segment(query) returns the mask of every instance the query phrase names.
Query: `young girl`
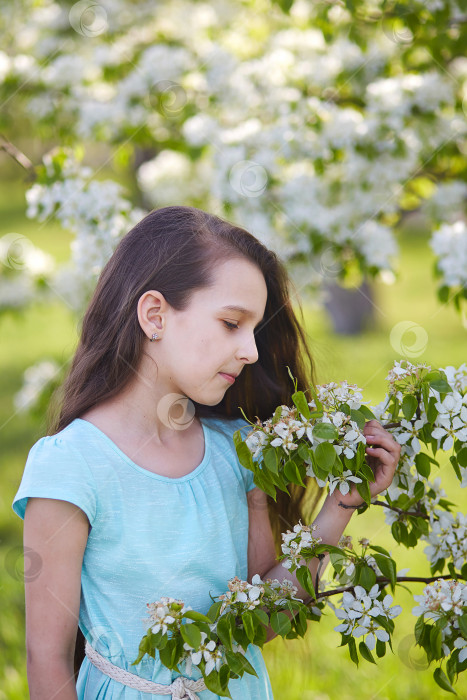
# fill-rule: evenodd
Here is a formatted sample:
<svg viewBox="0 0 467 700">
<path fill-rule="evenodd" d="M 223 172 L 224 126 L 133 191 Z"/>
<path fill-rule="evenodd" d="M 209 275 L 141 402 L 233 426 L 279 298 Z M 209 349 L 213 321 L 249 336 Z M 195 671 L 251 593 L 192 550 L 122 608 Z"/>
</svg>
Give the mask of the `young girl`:
<svg viewBox="0 0 467 700">
<path fill-rule="evenodd" d="M 12 508 L 24 521 L 24 553 L 34 551 L 41 562 L 40 572 L 25 583 L 27 668 L 31 700 L 140 700 L 166 697 L 211 700 L 218 697 L 206 689 L 196 666 L 188 677 L 172 671 L 147 655 L 134 667 L 140 641 L 146 630 L 147 604 L 165 596 L 180 599 L 197 611 L 208 612 L 212 598 L 226 591 L 228 580 L 235 576 L 249 581 L 256 572 L 263 578 L 292 579 L 300 598 L 308 599 L 295 577 L 276 561 L 281 532 L 293 527 L 305 513 L 304 490 L 293 486 L 291 498 L 279 491 L 277 504 L 253 484 L 252 475 L 238 461 L 232 439 L 235 429 L 250 430 L 240 411 L 241 406 L 250 419 L 268 419 L 279 404 L 289 404 L 293 390 L 286 366 L 298 380 L 298 388 L 307 389 L 315 371 L 302 331 L 292 309 L 286 272 L 274 253 L 241 228 L 196 209 L 176 206 L 153 211 L 124 237 L 103 270 L 83 320 L 80 340 L 60 398 L 60 412 L 49 433 L 32 446 Z M 369 485 L 373 496 L 390 486 L 401 448 L 377 420 L 365 424 L 368 458 L 377 479 Z M 315 536 L 330 544 L 337 544 L 354 510 L 363 501 L 354 487 L 347 495 L 328 494 L 316 519 Z M 233 700 L 269 700 L 273 695 L 260 648 L 250 644 L 246 654 L 258 674 L 231 680 L 229 687 Z M 321 493 L 311 487 L 306 493 L 318 500 Z M 317 561 L 309 565 L 315 577 Z"/>
</svg>

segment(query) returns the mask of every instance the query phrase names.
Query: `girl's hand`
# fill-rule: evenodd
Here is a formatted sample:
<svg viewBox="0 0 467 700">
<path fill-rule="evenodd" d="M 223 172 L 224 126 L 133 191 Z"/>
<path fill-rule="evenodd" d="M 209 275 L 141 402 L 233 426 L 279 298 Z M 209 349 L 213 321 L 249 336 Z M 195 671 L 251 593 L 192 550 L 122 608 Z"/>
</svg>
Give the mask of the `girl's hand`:
<svg viewBox="0 0 467 700">
<path fill-rule="evenodd" d="M 366 455 L 366 460 L 375 475 L 375 482 L 368 482 L 372 498 L 384 490 L 391 484 L 400 458 L 401 446 L 389 432 L 376 420 L 371 420 L 365 423 L 363 432 L 367 440 Z M 342 495 L 337 486 L 331 495 L 336 501 L 351 506 L 361 505 L 364 501 L 358 492 L 354 483 L 352 483 L 349 493 Z"/>
</svg>

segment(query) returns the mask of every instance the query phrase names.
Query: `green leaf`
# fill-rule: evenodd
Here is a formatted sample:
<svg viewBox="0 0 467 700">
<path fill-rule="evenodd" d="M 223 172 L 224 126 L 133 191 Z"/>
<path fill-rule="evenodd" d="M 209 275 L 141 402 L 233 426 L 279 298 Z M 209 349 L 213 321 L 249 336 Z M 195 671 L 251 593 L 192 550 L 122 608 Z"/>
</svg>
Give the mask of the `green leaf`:
<svg viewBox="0 0 467 700">
<path fill-rule="evenodd" d="M 437 293 L 438 299 L 439 299 L 441 303 L 447 303 L 449 299 L 450 295 L 450 287 L 447 285 L 443 285 L 438 288 Z"/>
<path fill-rule="evenodd" d="M 322 411 L 322 403 L 319 401 L 317 393 L 315 387 L 311 384 L 310 383 L 309 389 L 316 407 L 317 411 L 318 412 Z"/>
<path fill-rule="evenodd" d="M 452 684 L 454 680 L 456 673 L 457 661 L 455 656 L 454 654 L 449 658 L 448 659 L 446 665 L 446 670 L 449 681 Z"/>
<path fill-rule="evenodd" d="M 275 448 L 273 447 L 269 446 L 264 449 L 262 455 L 264 464 L 268 470 L 276 474 L 278 473 L 278 456 Z"/>
<path fill-rule="evenodd" d="M 385 655 L 386 651 L 386 644 L 380 640 L 378 639 L 377 638 L 376 645 L 376 653 L 378 657 L 378 658 L 382 658 Z"/>
<path fill-rule="evenodd" d="M 460 466 L 465 467 L 467 466 L 467 447 L 465 446 L 458 451 L 457 455 L 457 459 Z"/>
<path fill-rule="evenodd" d="M 297 630 L 299 635 L 303 637 L 306 633 L 307 629 L 307 618 L 305 610 L 302 608 L 300 608 L 297 615 L 296 614 L 295 619 Z"/>
<path fill-rule="evenodd" d="M 426 519 L 422 517 L 417 517 L 419 518 L 414 518 L 414 525 L 416 522 L 416 525 L 419 531 L 424 535 L 428 536 L 429 534 L 429 525 Z"/>
<path fill-rule="evenodd" d="M 159 655 L 161 663 L 168 668 L 171 668 L 172 655 L 172 651 L 170 646 L 168 643 L 165 648 L 160 650 L 159 651 Z"/>
<path fill-rule="evenodd" d="M 282 406 L 278 406 L 274 412 L 274 414 L 272 420 L 272 424 L 275 425 L 281 420 L 282 410 Z"/>
<path fill-rule="evenodd" d="M 262 647 L 266 641 L 267 637 L 267 629 L 263 626 L 262 625 L 258 625 L 255 632 L 255 637 L 254 644 L 258 646 Z"/>
<path fill-rule="evenodd" d="M 264 470 L 256 470 L 255 474 L 254 479 L 255 484 L 263 491 L 267 494 L 271 496 L 276 501 L 276 489 L 274 485 L 271 481 L 267 474 Z"/>
<path fill-rule="evenodd" d="M 404 396 L 401 407 L 403 412 L 404 416 L 407 420 L 411 420 L 411 419 L 415 413 L 418 406 L 418 402 L 415 396 L 410 394 Z"/>
<path fill-rule="evenodd" d="M 433 652 L 434 658 L 440 658 L 442 655 L 442 631 L 438 627 L 434 625 L 431 629 L 430 634 L 430 644 Z"/>
<path fill-rule="evenodd" d="M 222 606 L 222 601 L 219 601 L 212 604 L 208 611 L 207 616 L 209 618 L 210 622 L 214 622 L 217 618 L 219 614 L 220 610 Z"/>
<path fill-rule="evenodd" d="M 358 580 L 358 584 L 364 587 L 368 592 L 376 581 L 376 573 L 370 566 L 361 565 Z"/>
<path fill-rule="evenodd" d="M 349 637 L 348 644 L 350 656 L 351 660 L 358 666 L 359 662 L 358 654 L 356 648 L 356 643 L 354 638 L 353 637 Z"/>
<path fill-rule="evenodd" d="M 371 504 L 371 494 L 368 483 L 367 481 L 362 481 L 361 483 L 357 483 L 356 486 L 358 492 L 365 502 L 369 505 Z"/>
<path fill-rule="evenodd" d="M 434 670 L 433 677 L 435 681 L 442 689 L 457 695 L 457 694 L 452 687 L 446 675 L 442 670 L 440 666 Z"/>
<path fill-rule="evenodd" d="M 294 0 L 273 0 L 273 2 L 277 4 L 280 8 L 284 14 L 289 14 L 291 8 L 294 2 Z"/>
<path fill-rule="evenodd" d="M 295 483 L 304 487 L 305 486 L 301 478 L 301 476 L 297 466 L 293 460 L 289 460 L 285 463 L 283 471 L 284 475 L 289 482 Z"/>
<path fill-rule="evenodd" d="M 344 553 L 342 551 L 339 553 L 330 553 L 330 562 L 332 566 L 339 575 L 343 567 L 344 563 L 346 563 L 347 559 Z"/>
<path fill-rule="evenodd" d="M 358 410 L 363 414 L 367 421 L 368 420 L 375 420 L 376 418 L 374 414 L 366 405 L 362 405 Z"/>
<path fill-rule="evenodd" d="M 307 566 L 301 566 L 296 570 L 295 574 L 300 584 L 312 597 L 316 599 L 316 595 L 312 580 L 312 576 L 310 571 Z"/>
<path fill-rule="evenodd" d="M 223 664 L 220 668 L 218 674 L 219 672 L 219 682 L 221 686 L 221 687 L 224 691 L 227 689 L 229 680 L 230 678 L 230 669 L 228 664 Z"/>
<path fill-rule="evenodd" d="M 236 673 L 241 676 L 246 672 L 252 675 L 257 676 L 256 671 L 245 656 L 239 652 L 235 653 L 226 649 L 226 659 L 231 669 Z"/>
<path fill-rule="evenodd" d="M 292 400 L 296 407 L 299 412 L 303 415 L 305 419 L 310 419 L 310 411 L 305 394 L 301 390 L 292 395 Z"/>
<path fill-rule="evenodd" d="M 250 643 L 243 627 L 244 626 L 234 625 L 233 630 L 233 638 L 235 642 L 245 649 L 247 648 Z"/>
<path fill-rule="evenodd" d="M 419 474 L 425 478 L 427 478 L 430 476 L 431 466 L 430 460 L 427 454 L 420 452 L 415 457 L 415 465 L 417 470 Z"/>
<path fill-rule="evenodd" d="M 423 404 L 425 408 L 425 410 L 428 410 L 429 402 L 429 385 L 427 381 L 426 380 L 422 382 L 421 388 L 423 400 Z"/>
<path fill-rule="evenodd" d="M 236 450 L 238 458 L 242 466 L 243 466 L 251 471 L 254 471 L 252 456 L 250 451 L 245 442 L 243 442 L 236 445 Z"/>
<path fill-rule="evenodd" d="M 227 697 L 232 698 L 228 688 L 223 688 L 220 681 L 220 674 L 216 670 L 212 670 L 207 677 L 203 672 L 203 676 L 207 689 L 213 693 L 222 697 Z"/>
<path fill-rule="evenodd" d="M 464 638 L 467 638 L 467 613 L 464 613 L 463 615 L 458 618 L 458 621 L 460 629 Z"/>
<path fill-rule="evenodd" d="M 417 642 L 419 643 L 422 637 L 423 632 L 426 624 L 424 621 L 424 616 L 421 614 L 418 618 L 414 628 L 415 636 Z"/>
<path fill-rule="evenodd" d="M 233 435 L 233 436 L 234 445 L 236 446 L 242 443 L 243 442 L 243 438 L 240 430 L 236 430 Z"/>
<path fill-rule="evenodd" d="M 135 665 L 139 663 L 146 653 L 150 653 L 151 644 L 150 642 L 151 635 L 149 631 L 148 634 L 143 637 L 140 642 L 139 647 L 139 653 L 137 659 L 133 661 L 131 665 Z"/>
<path fill-rule="evenodd" d="M 352 409 L 351 408 L 350 413 L 351 420 L 355 421 L 360 429 L 363 430 L 364 426 L 365 426 L 366 420 L 365 416 L 361 410 L 359 409 Z"/>
<path fill-rule="evenodd" d="M 198 650 L 201 643 L 201 633 L 198 627 L 194 624 L 182 624 L 180 627 L 180 631 L 184 641 L 192 647 L 193 649 Z"/>
<path fill-rule="evenodd" d="M 375 481 L 375 476 L 370 466 L 364 462 L 360 466 L 358 474 L 359 478 L 362 474 L 368 481 L 373 482 Z"/>
<path fill-rule="evenodd" d="M 291 622 L 288 616 L 283 612 L 273 612 L 270 620 L 272 629 L 277 635 L 284 636 L 291 631 Z"/>
<path fill-rule="evenodd" d="M 402 524 L 400 521 L 396 521 L 392 523 L 391 527 L 391 531 L 393 538 L 397 541 L 395 542 L 401 543 L 403 538 L 403 535 Z"/>
<path fill-rule="evenodd" d="M 440 378 L 431 380 L 429 383 L 431 387 L 440 393 L 448 393 L 452 392 L 452 390 L 449 384 L 448 384 L 446 380 L 441 377 Z"/>
<path fill-rule="evenodd" d="M 164 666 L 170 669 L 176 670 L 176 666 L 180 657 L 183 652 L 183 639 L 180 637 L 175 637 L 168 640 L 167 644 L 164 648 L 159 650 L 160 659 Z"/>
<path fill-rule="evenodd" d="M 267 613 L 263 610 L 259 608 L 256 608 L 252 613 L 255 618 L 262 624 L 267 627 L 269 626 L 269 617 Z"/>
<path fill-rule="evenodd" d="M 459 481 L 462 481 L 462 475 L 455 455 L 453 455 L 449 458 L 455 473 Z"/>
<path fill-rule="evenodd" d="M 336 427 L 331 423 L 323 422 L 319 422 L 314 425 L 313 430 L 313 436 L 319 439 L 328 440 L 333 440 L 338 438 L 338 431 Z"/>
<path fill-rule="evenodd" d="M 364 641 L 359 642 L 359 649 L 361 656 L 370 662 L 376 664 L 376 663 L 371 653 L 371 652 Z"/>
<path fill-rule="evenodd" d="M 390 579 L 391 584 L 393 592 L 396 584 L 396 566 L 395 561 L 389 558 L 377 553 L 373 555 L 376 562 L 383 575 Z"/>
<path fill-rule="evenodd" d="M 340 476 L 343 474 L 344 468 L 340 456 L 336 454 L 335 461 L 332 468 L 332 474 L 335 476 Z"/>
<path fill-rule="evenodd" d="M 253 642 L 255 638 L 255 627 L 254 620 L 252 616 L 250 611 L 246 611 L 246 612 L 242 614 L 242 620 L 245 631 L 248 638 L 250 642 Z"/>
<path fill-rule="evenodd" d="M 322 443 L 318 444 L 314 452 L 315 459 L 319 467 L 324 470 L 328 473 L 332 467 L 335 461 L 336 457 L 336 452 L 334 448 L 331 444 L 327 442 Z"/>
<path fill-rule="evenodd" d="M 229 613 L 221 616 L 218 620 L 217 625 L 217 633 L 222 642 L 228 649 L 232 649 L 232 626 L 230 617 Z"/>
<path fill-rule="evenodd" d="M 425 492 L 424 483 L 420 480 L 415 483 L 413 491 L 413 496 L 416 500 L 417 501 L 421 500 L 424 496 Z"/>
<path fill-rule="evenodd" d="M 183 614 L 183 618 L 186 618 L 197 621 L 202 621 L 208 623 L 209 625 L 212 621 L 209 617 L 205 615 L 200 612 L 193 610 L 189 610 Z"/>
<path fill-rule="evenodd" d="M 369 549 L 380 553 L 388 557 L 390 557 L 390 555 L 388 551 L 382 547 L 381 546 L 373 545 L 369 545 Z"/>
<path fill-rule="evenodd" d="M 437 401 L 435 397 L 430 397 L 428 404 L 428 408 L 426 412 L 427 414 L 427 418 L 430 423 L 434 423 L 438 414 L 438 412 L 436 406 Z"/>
</svg>

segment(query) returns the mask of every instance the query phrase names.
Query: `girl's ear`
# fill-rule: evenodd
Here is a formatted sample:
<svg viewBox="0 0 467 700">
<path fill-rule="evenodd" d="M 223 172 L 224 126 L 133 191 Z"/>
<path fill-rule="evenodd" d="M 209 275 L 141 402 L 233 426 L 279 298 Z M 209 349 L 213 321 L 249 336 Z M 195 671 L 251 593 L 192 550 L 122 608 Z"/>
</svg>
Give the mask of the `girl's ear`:
<svg viewBox="0 0 467 700">
<path fill-rule="evenodd" d="M 153 333 L 163 329 L 165 324 L 165 318 L 168 308 L 168 304 L 163 294 L 155 290 L 149 290 L 142 295 L 138 301 L 137 310 L 139 323 L 146 336 L 151 337 Z"/>
</svg>

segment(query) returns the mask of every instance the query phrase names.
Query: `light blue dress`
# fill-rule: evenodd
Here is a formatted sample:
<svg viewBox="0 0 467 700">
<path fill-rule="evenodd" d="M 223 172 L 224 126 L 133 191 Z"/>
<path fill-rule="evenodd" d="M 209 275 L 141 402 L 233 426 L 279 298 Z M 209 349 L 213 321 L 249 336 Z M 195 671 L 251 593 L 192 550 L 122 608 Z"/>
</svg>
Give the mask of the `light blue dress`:
<svg viewBox="0 0 467 700">
<path fill-rule="evenodd" d="M 174 478 L 158 475 L 137 465 L 104 433 L 90 422 L 77 418 L 57 434 L 40 438 L 30 450 L 21 483 L 13 501 L 13 510 L 23 519 L 28 497 L 44 497 L 69 501 L 85 511 L 91 525 L 82 565 L 79 626 L 91 646 L 118 667 L 167 686 L 180 674 L 169 670 L 160 663 L 157 652 L 155 660 L 146 655 L 137 666 L 130 666 L 138 654 L 139 642 L 149 626 L 144 620 L 148 617 L 147 604 L 166 596 L 182 600 L 194 609 L 206 613 L 212 603 L 211 597 L 226 592 L 228 580 L 235 576 L 247 580 L 248 511 L 246 493 L 254 487 L 251 473 L 239 464 L 232 438 L 234 431 L 244 426 L 243 435 L 249 431 L 243 419 L 202 419 L 205 447 L 204 459 L 193 471 L 182 477 Z M 137 691 L 111 679 L 92 665 L 86 657 L 81 666 L 77 683 L 78 700 L 144 700 L 169 697 Z M 230 681 L 229 687 L 233 700 L 272 700 L 273 696 L 261 649 L 249 644 L 247 657 L 259 676 L 246 675 Z M 206 690 L 198 693 L 200 700 L 214 700 L 220 696 Z M 190 678 L 201 678 L 199 669 L 194 666 Z"/>
</svg>

